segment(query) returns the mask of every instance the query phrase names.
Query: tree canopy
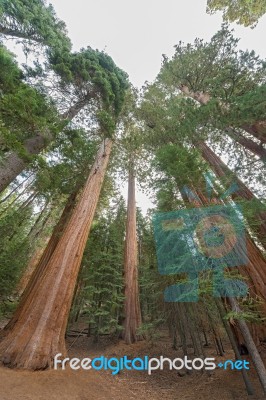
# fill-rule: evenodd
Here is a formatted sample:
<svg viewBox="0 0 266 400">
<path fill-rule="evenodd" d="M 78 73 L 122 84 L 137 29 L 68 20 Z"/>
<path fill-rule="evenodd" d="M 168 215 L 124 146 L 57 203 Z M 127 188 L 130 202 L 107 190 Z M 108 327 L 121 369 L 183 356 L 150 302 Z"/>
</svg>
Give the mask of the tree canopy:
<svg viewBox="0 0 266 400">
<path fill-rule="evenodd" d="M 0 5 L 0 33 L 3 35 L 11 36 L 15 38 L 28 41 L 31 43 L 36 43 L 53 48 L 58 48 L 70 50 L 71 46 L 71 42 L 67 35 L 65 23 L 59 19 L 58 19 L 52 6 L 47 4 L 45 0 L 16 0 L 12 1 L 6 0 L 1 0 Z"/>
<path fill-rule="evenodd" d="M 223 17 L 225 21 L 232 22 L 236 22 L 245 26 L 250 26 L 254 28 L 258 21 L 266 12 L 266 0 L 256 0 L 252 1 L 248 0 L 236 0 L 232 1 L 228 0 L 208 0 L 207 5 L 207 12 L 212 13 L 219 11 L 223 11 Z"/>
</svg>

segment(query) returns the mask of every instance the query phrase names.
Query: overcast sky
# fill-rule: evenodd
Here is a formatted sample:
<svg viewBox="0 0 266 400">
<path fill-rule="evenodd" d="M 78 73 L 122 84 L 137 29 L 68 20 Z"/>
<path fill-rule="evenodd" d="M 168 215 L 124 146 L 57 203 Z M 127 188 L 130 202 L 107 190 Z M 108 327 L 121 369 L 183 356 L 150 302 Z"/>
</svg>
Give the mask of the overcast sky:
<svg viewBox="0 0 266 400">
<path fill-rule="evenodd" d="M 141 86 L 146 80 L 150 81 L 154 79 L 159 71 L 162 58 L 161 54 L 173 55 L 173 46 L 181 40 L 185 42 L 191 42 L 197 37 L 203 38 L 207 40 L 220 28 L 222 22 L 221 13 L 210 16 L 205 13 L 207 0 L 136 0 L 132 1 L 122 0 L 77 0 L 73 1 L 59 0 L 50 0 L 54 7 L 59 18 L 66 22 L 67 28 L 75 50 L 88 46 L 106 51 L 114 60 L 117 65 L 128 73 L 132 83 L 137 86 Z M 266 48 L 265 44 L 266 30 L 266 16 L 264 16 L 255 29 L 245 28 L 236 25 L 232 25 L 236 30 L 237 36 L 241 38 L 240 47 L 244 49 L 254 49 L 261 57 L 266 58 Z"/>
</svg>

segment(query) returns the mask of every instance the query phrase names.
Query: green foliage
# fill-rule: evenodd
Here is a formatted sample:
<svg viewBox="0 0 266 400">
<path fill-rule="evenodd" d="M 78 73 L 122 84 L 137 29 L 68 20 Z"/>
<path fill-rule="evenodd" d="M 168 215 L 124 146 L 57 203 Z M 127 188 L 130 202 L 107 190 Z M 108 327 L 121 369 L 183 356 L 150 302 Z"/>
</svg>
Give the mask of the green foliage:
<svg viewBox="0 0 266 400">
<path fill-rule="evenodd" d="M 175 181 L 178 188 L 182 188 L 182 186 L 193 183 L 193 182 L 198 184 L 201 179 L 203 174 L 206 170 L 206 166 L 202 160 L 198 151 L 194 149 L 187 149 L 183 147 L 171 144 L 169 144 L 162 147 L 157 151 L 156 156 L 157 164 L 160 170 L 166 173 L 169 179 L 174 178 Z"/>
<path fill-rule="evenodd" d="M 232 31 L 228 29 L 227 25 L 223 25 L 221 29 L 212 37 L 210 42 L 205 42 L 200 39 L 195 39 L 194 43 L 185 45 L 181 42 L 175 46 L 175 54 L 171 60 L 165 59 L 163 66 L 159 75 L 159 80 L 172 87 L 178 88 L 182 85 L 187 86 L 190 91 L 207 93 L 212 97 L 227 100 L 232 96 L 240 96 L 252 90 L 256 89 L 258 85 L 265 83 L 265 70 L 266 64 L 252 51 L 239 51 L 237 47 L 239 40 L 234 37 Z"/>
<path fill-rule="evenodd" d="M 16 207 L 10 207 L 6 213 L 0 217 L 0 233 L 1 237 L 0 252 L 0 302 L 4 301 L 10 296 L 11 296 L 22 273 L 27 264 L 30 252 L 29 251 L 31 245 L 28 239 L 28 235 L 31 223 L 32 207 L 20 208 L 18 204 Z"/>
<path fill-rule="evenodd" d="M 84 266 L 81 274 L 80 281 L 84 283 L 84 287 L 80 295 L 83 299 L 83 310 L 86 314 L 86 318 L 96 339 L 100 334 L 107 333 L 114 333 L 119 330 L 121 310 L 123 303 L 123 260 L 126 210 L 123 198 L 119 198 L 112 206 L 96 218 L 93 225 L 84 255 L 82 263 Z"/>
<path fill-rule="evenodd" d="M 65 128 L 56 138 L 52 145 L 49 147 L 48 158 L 45 163 L 36 165 L 36 178 L 34 184 L 35 189 L 41 195 L 49 198 L 60 197 L 62 195 L 68 195 L 73 192 L 74 188 L 83 184 L 87 178 L 91 167 L 94 161 L 96 151 L 99 145 L 97 141 L 90 140 L 86 131 L 82 129 L 75 129 Z"/>
<path fill-rule="evenodd" d="M 217 154 L 227 154 L 229 168 L 237 171 L 243 181 L 256 189 L 264 183 L 264 166 L 235 139 L 239 138 L 249 138 L 252 144 L 255 138 L 250 138 L 243 130 L 243 126 L 250 126 L 255 123 L 265 120 L 265 69 L 266 63 L 258 58 L 253 51 L 247 52 L 239 51 L 237 47 L 238 41 L 225 24 L 221 30 L 214 35 L 209 43 L 197 38 L 193 44 L 184 45 L 181 41 L 176 47 L 176 52 L 172 59 L 165 58 L 160 72 L 155 82 L 151 85 L 146 86 L 142 95 L 142 101 L 139 111 L 139 116 L 146 124 L 144 141 L 146 146 L 156 153 L 157 149 L 162 153 L 164 147 L 168 142 L 185 148 L 191 152 L 192 146 L 196 147 L 198 142 L 204 141 L 210 144 Z M 188 172 L 190 162 L 188 158 L 187 172 L 180 170 L 179 177 L 193 177 L 197 168 L 192 168 L 193 173 Z M 228 127 L 233 128 L 237 136 L 233 140 L 229 139 Z M 203 98 L 203 104 L 197 100 Z M 164 162 L 167 166 L 167 154 Z"/>
<path fill-rule="evenodd" d="M 1 94 L 7 92 L 13 91 L 16 87 L 22 77 L 22 73 L 14 59 L 14 55 L 7 50 L 2 44 L 0 47 L 0 86 Z"/>
<path fill-rule="evenodd" d="M 223 17 L 225 21 L 234 22 L 247 26 L 255 27 L 258 21 L 266 12 L 266 1 L 264 0 L 227 0 L 207 0 L 207 13 L 213 13 L 219 11 L 223 11 Z"/>
<path fill-rule="evenodd" d="M 1 125 L 0 132 L 0 137 L 1 149 L 3 153 L 10 150 L 14 150 L 19 153 L 22 158 L 27 158 L 27 154 L 24 149 L 23 143 L 29 138 L 39 131 L 43 133 L 49 130 L 49 134 L 57 133 L 59 126 L 59 122 L 53 104 L 35 89 L 24 83 L 22 79 L 23 76 L 10 52 L 5 49 L 5 47 L 0 45 L 0 91 L 1 95 L 0 112 L 0 121 Z"/>
<path fill-rule="evenodd" d="M 97 119 L 99 123 L 101 131 L 101 134 L 105 135 L 103 136 L 112 138 L 113 134 L 115 130 L 116 125 L 114 120 L 110 114 L 104 110 L 97 112 Z"/>
<path fill-rule="evenodd" d="M 89 99 L 98 93 L 101 95 L 105 109 L 111 111 L 114 117 L 118 116 L 121 110 L 125 96 L 125 92 L 128 87 L 127 74 L 117 67 L 110 56 L 103 52 L 89 48 L 83 49 L 78 53 L 72 53 L 57 51 L 51 52 L 49 60 L 51 65 L 56 73 L 62 78 L 62 86 L 71 84 Z"/>
<path fill-rule="evenodd" d="M 57 18 L 53 8 L 51 5 L 47 5 L 45 0 L 1 0 L 0 5 L 0 33 L 13 36 L 19 39 L 26 40 L 32 43 L 36 42 L 48 47 L 70 50 L 71 46 L 71 42 L 67 36 L 65 23 Z"/>
</svg>

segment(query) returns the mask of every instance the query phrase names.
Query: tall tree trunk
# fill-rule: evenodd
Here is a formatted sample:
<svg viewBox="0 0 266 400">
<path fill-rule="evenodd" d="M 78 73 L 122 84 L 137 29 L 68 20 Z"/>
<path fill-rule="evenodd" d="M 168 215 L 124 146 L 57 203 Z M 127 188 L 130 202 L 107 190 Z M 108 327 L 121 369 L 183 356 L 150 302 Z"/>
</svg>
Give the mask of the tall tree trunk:
<svg viewBox="0 0 266 400">
<path fill-rule="evenodd" d="M 203 157 L 209 164 L 216 175 L 221 178 L 228 177 L 229 180 L 232 180 L 232 176 L 235 183 L 236 182 L 238 186 L 238 190 L 230 196 L 234 199 L 238 197 L 246 200 L 250 201 L 254 200 L 258 202 L 258 200 L 254 194 L 247 187 L 227 166 L 204 142 L 200 142 L 196 144 L 200 150 Z M 259 211 L 261 212 L 256 212 L 256 214 L 252 216 L 251 224 L 251 228 L 257 236 L 261 243 L 266 247 L 266 211 Z M 254 222 L 254 218 L 258 222 L 258 226 L 254 229 L 252 226 Z"/>
<path fill-rule="evenodd" d="M 235 356 L 237 360 L 241 360 L 242 358 L 236 341 L 231 326 L 229 322 L 226 318 L 226 314 L 225 309 L 221 300 L 219 299 L 215 299 L 215 301 L 220 317 L 225 329 L 231 344 L 233 351 L 234 349 Z M 254 394 L 254 390 L 251 382 L 245 369 L 241 369 L 243 380 L 244 380 L 247 392 L 250 396 Z"/>
<path fill-rule="evenodd" d="M 43 219 L 40 226 L 36 226 L 36 222 L 28 236 L 28 240 L 32 243 L 37 243 L 41 241 L 42 245 L 38 247 L 34 246 L 30 250 L 31 256 L 29 261 L 24 271 L 16 288 L 15 292 L 16 296 L 21 297 L 29 283 L 30 280 L 33 275 L 34 271 L 36 270 L 41 258 L 48 244 L 50 239 L 50 234 L 48 237 L 45 231 L 47 226 L 53 226 L 54 214 L 53 216 L 52 209 L 55 203 L 52 203 L 52 206 L 45 217 Z M 40 219 L 41 215 L 37 218 Z M 42 213 L 45 211 L 43 209 Z"/>
<path fill-rule="evenodd" d="M 128 187 L 127 221 L 126 228 L 125 255 L 124 266 L 125 292 L 124 314 L 125 312 L 124 329 L 122 335 L 126 343 L 129 344 L 136 342 L 139 338 L 137 334 L 137 330 L 141 325 L 141 313 L 139 299 L 138 276 L 138 249 L 137 242 L 136 219 L 135 183 L 135 178 L 133 170 L 131 168 L 129 172 Z"/>
<path fill-rule="evenodd" d="M 254 365 L 258 376 L 262 387 L 265 394 L 266 394 L 266 370 L 263 362 L 255 344 L 251 335 L 248 327 L 245 321 L 245 320 L 240 317 L 237 321 L 238 324 L 245 340 L 245 342 L 250 354 Z M 232 297 L 230 297 L 229 300 L 232 310 L 238 314 L 241 314 L 241 310 L 236 300 Z"/>
<path fill-rule="evenodd" d="M 230 128 L 226 128 L 225 131 L 232 139 L 240 144 L 251 152 L 255 155 L 259 157 L 262 161 L 266 161 L 266 149 L 261 145 L 257 143 L 252 140 L 245 137 L 239 133 L 239 132 L 234 129 Z"/>
<path fill-rule="evenodd" d="M 10 190 L 8 194 L 4 198 L 0 200 L 0 204 L 6 202 L 13 194 L 17 192 L 19 188 L 23 187 L 28 180 L 34 175 L 33 171 L 29 176 L 20 182 L 14 189 Z"/>
<path fill-rule="evenodd" d="M 19 199 L 23 197 L 26 192 L 27 194 L 32 192 L 31 188 L 32 184 L 32 182 L 31 182 L 19 193 L 18 193 L 16 197 L 10 201 L 5 208 L 3 206 L 3 210 L 0 213 L 0 217 L 1 217 L 12 208 L 12 205 L 16 203 Z"/>
<path fill-rule="evenodd" d="M 112 144 L 111 139 L 105 139 L 98 152 L 95 162 L 76 207 L 53 253 L 44 269 L 42 274 L 36 282 L 19 314 L 15 323 L 10 329 L 0 346 L 1 359 L 6 364 L 13 367 L 37 370 L 52 366 L 54 356 L 59 353 L 66 355 L 65 338 L 65 332 L 80 265 L 90 229 L 94 216 L 110 155 Z"/>
<path fill-rule="evenodd" d="M 65 228 L 71 216 L 76 203 L 77 196 L 79 192 L 80 187 L 78 185 L 74 192 L 70 194 L 61 216 L 53 231 L 52 235 L 48 243 L 39 260 L 35 265 L 30 263 L 26 269 L 25 273 L 27 276 L 27 283 L 26 285 L 22 283 L 22 286 L 24 286 L 22 296 L 19 304 L 12 318 L 5 327 L 4 330 L 5 330 L 4 334 L 8 333 L 10 330 L 16 323 L 21 313 L 27 313 L 27 307 L 31 305 L 30 298 L 33 292 L 35 286 L 41 278 L 50 259 L 57 246 Z"/>
<path fill-rule="evenodd" d="M 259 121 L 251 125 L 244 124 L 242 128 L 247 132 L 249 133 L 258 139 L 263 143 L 266 143 L 266 121 Z"/>
<path fill-rule="evenodd" d="M 247 278 L 247 283 L 249 287 L 250 294 L 255 301 L 262 300 L 256 307 L 256 310 L 264 317 L 266 314 L 266 261 L 262 254 L 249 235 L 246 230 L 245 235 L 246 240 L 245 243 L 239 243 L 239 247 L 237 251 L 241 254 L 247 253 L 248 262 L 243 266 L 236 266 L 242 276 Z M 188 196 L 188 200 L 193 203 L 196 207 L 209 206 L 212 204 L 221 204 L 221 201 L 216 199 L 212 199 L 211 204 L 207 198 L 202 193 L 201 189 L 194 189 L 194 191 L 197 195 L 200 202 L 198 202 Z M 250 324 L 250 328 L 254 339 L 257 344 L 266 340 L 266 328 L 265 324 L 258 325 Z"/>
<path fill-rule="evenodd" d="M 30 157 L 24 159 L 19 156 L 16 152 L 10 151 L 2 161 L 0 167 L 0 194 L 30 163 Z M 23 146 L 25 151 L 27 155 L 32 156 L 39 154 L 43 150 L 54 140 L 54 134 L 48 131 L 36 134 L 35 136 L 28 139 L 24 142 Z M 70 107 L 65 113 L 61 115 L 62 120 L 67 123 L 69 120 L 73 119 L 86 104 L 88 100 L 87 96 L 83 100 L 79 100 L 76 104 Z"/>
<path fill-rule="evenodd" d="M 247 132 L 258 139 L 263 143 L 266 143 L 266 121 L 258 121 L 250 125 L 246 124 L 242 125 L 240 128 Z M 180 85 L 178 89 L 187 96 L 192 98 L 198 102 L 202 105 L 207 105 L 211 98 L 211 97 L 208 93 L 202 92 L 194 92 L 187 87 L 189 86 L 184 85 Z M 226 110 L 226 105 L 224 107 Z M 222 108 L 223 106 L 222 104 L 221 104 Z M 246 141 L 246 145 L 248 145 L 247 143 Z"/>
<path fill-rule="evenodd" d="M 39 248 L 33 253 L 33 255 L 30 259 L 23 273 L 15 290 L 15 294 L 18 298 L 22 295 L 26 288 L 29 283 L 30 279 L 33 274 L 35 269 L 36 269 L 43 252 L 43 249 Z"/>
</svg>

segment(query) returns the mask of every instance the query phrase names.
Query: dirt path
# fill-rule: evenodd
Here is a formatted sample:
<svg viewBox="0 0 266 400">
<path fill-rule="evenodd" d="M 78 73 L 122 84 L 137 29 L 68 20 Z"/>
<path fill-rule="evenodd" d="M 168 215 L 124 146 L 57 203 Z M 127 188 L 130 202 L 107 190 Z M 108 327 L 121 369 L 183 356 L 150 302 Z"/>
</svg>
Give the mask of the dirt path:
<svg viewBox="0 0 266 400">
<path fill-rule="evenodd" d="M 242 400 L 254 399 L 259 400 L 264 399 L 253 370 L 251 372 L 253 383 L 256 388 L 256 396 L 247 396 L 239 371 L 231 371 L 216 370 L 210 377 L 205 374 L 195 373 L 181 377 L 174 371 L 155 371 L 150 377 L 146 372 L 138 371 L 124 371 L 114 376 L 108 371 L 73 371 L 69 369 L 58 371 L 53 370 L 36 372 L 22 371 L 16 371 L 0 367 L 0 400 L 99 400 L 106 399 L 129 400 L 133 399 L 142 400 Z M 108 357 L 120 357 L 126 355 L 131 358 L 145 356 L 143 355 L 158 356 L 162 355 L 172 358 L 182 356 L 169 347 L 169 339 L 163 338 L 155 344 L 144 342 L 131 346 L 127 346 L 121 341 L 114 344 L 104 340 L 97 346 L 85 337 L 81 337 L 73 345 L 73 338 L 69 342 L 69 347 L 72 343 L 69 356 L 82 358 L 87 357 L 93 358 L 101 355 Z M 232 354 L 228 351 L 225 358 L 232 358 Z M 209 349 L 210 356 L 214 356 L 213 349 Z"/>
</svg>

